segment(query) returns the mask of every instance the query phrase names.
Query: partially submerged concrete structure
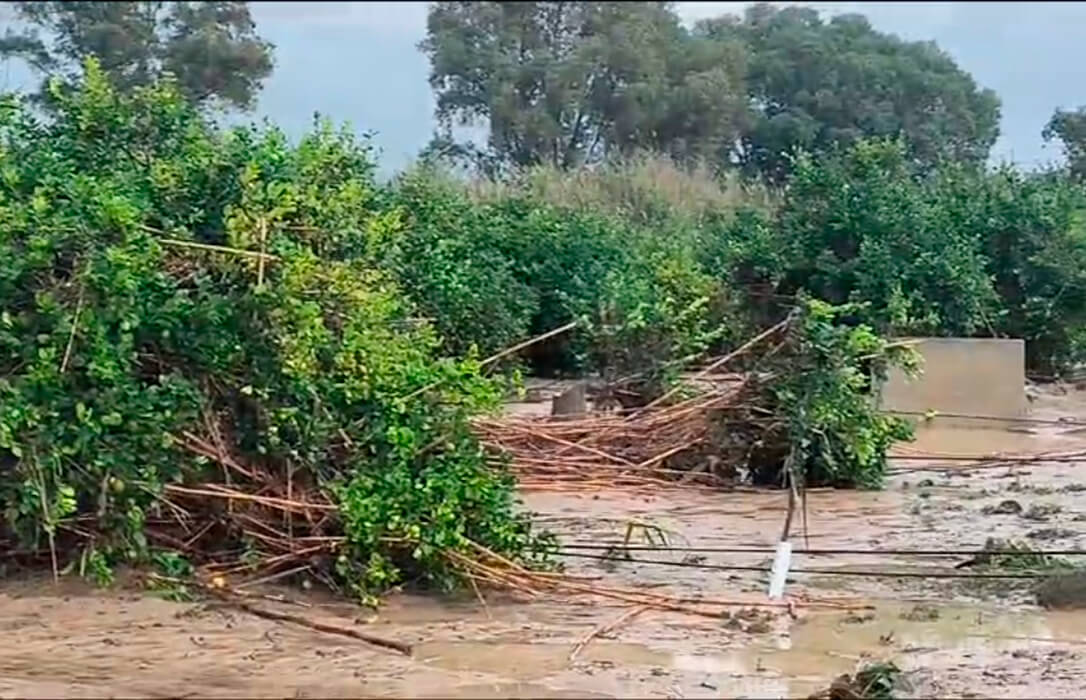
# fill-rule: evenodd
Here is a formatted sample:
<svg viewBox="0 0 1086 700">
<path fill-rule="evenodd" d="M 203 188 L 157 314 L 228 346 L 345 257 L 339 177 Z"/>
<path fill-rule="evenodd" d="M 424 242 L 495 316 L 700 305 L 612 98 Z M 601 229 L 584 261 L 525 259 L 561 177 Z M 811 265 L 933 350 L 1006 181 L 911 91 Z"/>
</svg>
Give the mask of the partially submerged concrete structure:
<svg viewBox="0 0 1086 700">
<path fill-rule="evenodd" d="M 1012 421 L 1025 417 L 1028 407 L 1025 391 L 1025 341 L 1015 339 L 918 338 L 912 340 L 923 359 L 922 374 L 911 379 L 898 369 L 892 369 L 880 392 L 880 407 L 888 411 L 908 413 L 923 413 L 934 411 L 942 416 L 939 421 L 943 426 L 949 423 L 970 424 L 978 422 L 953 416 L 984 416 Z M 984 425 L 992 428 L 992 421 L 985 421 Z"/>
</svg>

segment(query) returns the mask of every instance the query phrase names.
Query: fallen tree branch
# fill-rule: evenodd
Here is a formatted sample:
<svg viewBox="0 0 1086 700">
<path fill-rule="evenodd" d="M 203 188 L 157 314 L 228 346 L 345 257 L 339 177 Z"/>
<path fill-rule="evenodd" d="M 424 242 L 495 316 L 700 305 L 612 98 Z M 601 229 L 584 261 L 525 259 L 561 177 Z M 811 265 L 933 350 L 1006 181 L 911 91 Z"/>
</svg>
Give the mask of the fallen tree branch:
<svg viewBox="0 0 1086 700">
<path fill-rule="evenodd" d="M 372 645 L 395 651 L 408 656 L 412 655 L 412 647 L 404 643 L 364 633 L 344 627 L 309 620 L 300 616 L 266 610 L 252 605 L 244 601 L 233 598 L 226 594 L 217 593 L 218 597 L 229 604 L 255 616 L 270 620 L 289 623 L 309 628 L 316 631 L 350 637 Z"/>
<path fill-rule="evenodd" d="M 193 585 L 224 602 L 245 612 L 264 619 L 298 625 L 320 632 L 350 637 L 378 647 L 395 651 L 408 656 L 412 654 L 411 645 L 344 627 L 310 620 L 301 616 L 267 610 L 255 606 L 241 599 L 242 595 L 220 585 L 213 585 L 198 581 L 191 581 L 150 574 L 150 579 L 174 584 Z"/>
<path fill-rule="evenodd" d="M 614 631 L 621 625 L 649 609 L 650 605 L 642 605 L 628 610 L 622 615 L 609 623 L 597 626 L 587 635 L 574 646 L 569 655 L 568 660 L 572 663 L 580 653 L 594 638 L 608 634 Z"/>
</svg>

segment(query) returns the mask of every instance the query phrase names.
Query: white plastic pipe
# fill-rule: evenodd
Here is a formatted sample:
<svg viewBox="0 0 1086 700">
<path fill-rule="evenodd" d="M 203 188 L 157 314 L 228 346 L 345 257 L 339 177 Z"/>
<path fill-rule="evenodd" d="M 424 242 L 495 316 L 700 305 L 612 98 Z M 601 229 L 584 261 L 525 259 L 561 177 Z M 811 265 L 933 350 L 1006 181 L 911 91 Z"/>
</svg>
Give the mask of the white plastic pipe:
<svg viewBox="0 0 1086 700">
<path fill-rule="evenodd" d="M 792 546 L 790 542 L 786 541 L 780 541 L 776 547 L 775 556 L 772 567 L 768 593 L 769 599 L 779 599 L 783 597 L 783 591 L 789 569 L 792 550 Z"/>
</svg>

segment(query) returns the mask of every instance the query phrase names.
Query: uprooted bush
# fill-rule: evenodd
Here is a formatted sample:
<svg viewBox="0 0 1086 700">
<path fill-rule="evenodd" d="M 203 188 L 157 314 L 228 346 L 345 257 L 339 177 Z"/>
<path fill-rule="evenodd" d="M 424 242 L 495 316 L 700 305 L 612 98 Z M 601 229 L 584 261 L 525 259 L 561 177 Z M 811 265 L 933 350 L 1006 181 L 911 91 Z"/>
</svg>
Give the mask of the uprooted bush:
<svg viewBox="0 0 1086 700">
<path fill-rule="evenodd" d="M 218 131 L 191 109 L 168 82 L 122 95 L 112 89 L 93 60 L 78 91 L 56 93 L 56 110 L 45 120 L 10 98 L 0 112 L 0 505 L 5 549 L 106 578 L 115 563 L 147 561 L 165 549 L 218 572 L 276 570 L 304 565 L 331 583 L 367 596 L 406 580 L 451 585 L 459 574 L 445 552 L 473 553 L 476 544 L 524 561 L 534 557 L 543 541 L 514 510 L 511 476 L 487 463 L 466 418 L 494 406 L 499 394 L 474 359 L 438 360 L 438 338 L 389 279 L 370 264 L 381 238 L 397 234 L 399 214 L 379 207 L 365 147 L 323 128 L 292 149 L 275 129 Z"/>
<path fill-rule="evenodd" d="M 887 342 L 866 325 L 847 326 L 840 320 L 858 311 L 851 305 L 834 307 L 817 300 L 805 300 L 793 313 L 793 319 L 785 328 L 785 336 L 770 350 L 752 355 L 747 382 L 731 405 L 716 412 L 710 430 L 710 447 L 727 462 L 748 473 L 755 484 L 782 484 L 788 475 L 807 486 L 832 485 L 872 488 L 880 486 L 886 469 L 888 451 L 894 442 L 912 439 L 911 423 L 877 411 L 874 393 L 878 381 L 892 364 L 914 372 L 917 358 L 908 347 Z"/>
<path fill-rule="evenodd" d="M 907 347 L 886 342 L 866 326 L 847 326 L 840 319 L 856 312 L 852 307 L 832 307 L 816 300 L 802 301 L 787 317 L 726 355 L 708 360 L 706 370 L 694 381 L 681 382 L 652 403 L 627 412 L 505 420 L 479 419 L 475 425 L 487 445 L 497 453 L 511 456 L 517 473 L 526 480 L 589 482 L 636 485 L 695 479 L 727 487 L 746 480 L 760 485 L 781 486 L 791 482 L 799 486 L 878 487 L 884 475 L 890 445 L 912 437 L 911 423 L 877 411 L 872 382 L 892 363 L 908 369 L 916 357 Z"/>
</svg>

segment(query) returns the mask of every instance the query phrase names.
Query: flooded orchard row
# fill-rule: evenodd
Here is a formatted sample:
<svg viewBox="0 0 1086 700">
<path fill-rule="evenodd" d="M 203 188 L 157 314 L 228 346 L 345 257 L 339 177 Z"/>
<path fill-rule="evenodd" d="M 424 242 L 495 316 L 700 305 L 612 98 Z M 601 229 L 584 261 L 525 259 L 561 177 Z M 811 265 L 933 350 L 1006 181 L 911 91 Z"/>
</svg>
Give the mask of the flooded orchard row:
<svg viewBox="0 0 1086 700">
<path fill-rule="evenodd" d="M 968 555 L 917 556 L 846 554 L 795 556 L 786 593 L 870 602 L 871 610 L 831 610 L 799 606 L 794 617 L 739 608 L 721 620 L 649 609 L 587 644 L 570 660 L 573 648 L 599 626 L 615 620 L 629 608 L 596 600 L 547 598 L 525 603 L 488 591 L 484 606 L 473 596 L 448 600 L 397 595 L 377 614 L 318 593 L 308 594 L 306 616 L 356 627 L 416 645 L 409 659 L 342 638 L 263 620 L 229 608 L 175 603 L 124 591 L 95 591 L 77 583 L 8 582 L 0 594 L 0 627 L 17 643 L 0 647 L 0 695 L 25 697 L 226 696 L 601 697 L 793 697 L 811 694 L 866 660 L 894 660 L 917 696 L 1065 697 L 1080 694 L 1086 659 L 1086 611 L 1045 611 L 1035 605 L 1027 581 L 941 578 L 937 574 L 972 571 Z M 1074 463 L 1023 464 L 1012 468 L 917 471 L 924 461 L 911 458 L 894 464 L 901 469 L 881 492 L 814 490 L 808 496 L 806 530 L 801 522 L 792 539 L 798 549 L 876 550 L 979 549 L 989 537 L 1013 538 L 1047 549 L 1081 549 L 1086 509 L 1086 471 Z M 660 489 L 652 491 L 529 492 L 524 504 L 566 543 L 590 544 L 624 539 L 633 523 L 664 533 L 670 545 L 701 548 L 772 547 L 779 535 L 786 501 L 782 493 Z M 606 582 L 708 599 L 757 598 L 767 589 L 764 571 L 698 568 L 702 565 L 764 568 L 770 553 L 632 552 L 635 558 L 662 560 L 676 565 L 638 563 L 582 549 L 588 556 L 564 558 L 569 572 L 599 576 Z M 901 456 L 940 453 L 943 458 L 1000 451 L 1024 453 L 1086 449 L 1086 436 L 1077 425 L 1056 423 L 1011 428 L 923 428 L 916 443 L 898 448 Z M 1045 394 L 1033 402 L 1033 417 L 1086 416 L 1084 394 Z M 634 526 L 635 545 L 646 530 Z"/>
</svg>

